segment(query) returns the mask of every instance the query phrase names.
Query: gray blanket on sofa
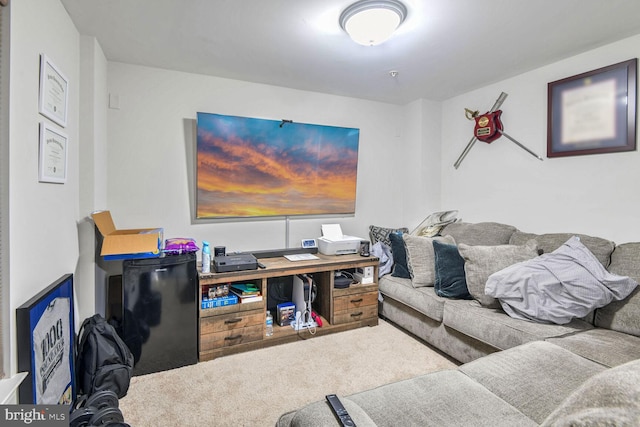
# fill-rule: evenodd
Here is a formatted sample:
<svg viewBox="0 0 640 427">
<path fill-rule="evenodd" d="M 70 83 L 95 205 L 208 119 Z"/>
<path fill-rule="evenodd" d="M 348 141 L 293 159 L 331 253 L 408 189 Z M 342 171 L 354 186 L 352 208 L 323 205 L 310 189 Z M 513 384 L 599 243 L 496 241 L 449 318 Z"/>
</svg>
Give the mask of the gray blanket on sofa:
<svg viewBox="0 0 640 427">
<path fill-rule="evenodd" d="M 586 317 L 594 309 L 608 305 L 611 301 L 625 299 L 639 284 L 630 278 L 609 273 L 591 252 L 575 235 L 553 252 L 539 256 L 531 260 L 515 264 L 491 275 L 485 285 L 485 294 L 498 299 L 506 313 L 515 318 L 540 322 L 562 324 L 568 323 L 574 318 Z"/>
</svg>

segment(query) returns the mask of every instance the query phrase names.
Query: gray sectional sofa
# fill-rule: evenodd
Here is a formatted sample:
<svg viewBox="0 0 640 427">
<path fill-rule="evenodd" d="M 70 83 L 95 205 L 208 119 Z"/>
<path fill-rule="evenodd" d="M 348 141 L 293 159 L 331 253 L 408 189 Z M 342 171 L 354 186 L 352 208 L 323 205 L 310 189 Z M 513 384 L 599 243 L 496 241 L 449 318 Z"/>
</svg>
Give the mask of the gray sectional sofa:
<svg viewBox="0 0 640 427">
<path fill-rule="evenodd" d="M 462 363 L 468 362 L 491 353 L 536 340 L 551 340 L 593 330 L 607 329 L 607 336 L 616 337 L 624 344 L 631 336 L 640 336 L 640 288 L 636 290 L 623 301 L 610 303 L 581 319 L 575 319 L 564 325 L 542 323 L 525 321 L 508 316 L 499 305 L 489 303 L 476 291 L 476 298 L 470 300 L 450 299 L 437 296 L 433 286 L 414 286 L 412 279 L 395 277 L 390 273 L 379 279 L 379 287 L 383 300 L 380 311 L 382 316 L 424 340 Z M 552 253 L 576 233 L 535 234 L 522 232 L 511 226 L 497 223 L 482 223 L 472 224 L 459 222 L 448 225 L 439 233 L 443 236 L 450 236 L 460 248 L 467 244 L 467 252 L 477 251 L 475 263 L 491 264 L 490 260 L 482 259 L 482 250 L 490 257 L 499 258 L 500 254 L 491 253 L 491 247 L 522 246 L 531 241 L 535 241 L 539 252 Z M 614 242 L 602 238 L 577 234 L 581 241 L 610 272 L 640 281 L 640 243 L 627 243 L 616 246 Z M 404 235 L 410 264 L 412 256 L 411 245 L 420 245 L 414 241 L 425 238 Z M 477 286 L 471 276 L 467 274 L 467 281 L 470 291 Z M 471 259 L 465 259 L 465 271 L 474 266 Z M 480 282 L 487 277 L 480 274 Z"/>
<path fill-rule="evenodd" d="M 484 294 L 485 284 L 491 274 L 536 256 L 554 252 L 575 234 L 570 233 L 536 234 L 522 232 L 509 225 L 494 223 L 473 224 L 457 222 L 446 226 L 435 240 L 447 243 L 455 242 L 463 259 L 470 299 L 455 299 L 438 296 L 433 285 L 434 275 L 432 239 L 402 234 L 409 278 L 389 273 L 379 279 L 381 298 L 380 315 L 464 364 L 455 369 L 426 375 L 341 398 L 357 425 L 486 426 L 570 425 L 575 426 L 640 426 L 640 286 L 620 301 L 614 301 L 561 325 L 519 319 L 507 315 L 498 301 Z M 607 239 L 584 235 L 576 235 L 608 272 L 640 281 L 640 243 L 615 244 Z M 324 401 L 281 416 L 278 426 L 331 426 L 335 419 Z"/>
</svg>

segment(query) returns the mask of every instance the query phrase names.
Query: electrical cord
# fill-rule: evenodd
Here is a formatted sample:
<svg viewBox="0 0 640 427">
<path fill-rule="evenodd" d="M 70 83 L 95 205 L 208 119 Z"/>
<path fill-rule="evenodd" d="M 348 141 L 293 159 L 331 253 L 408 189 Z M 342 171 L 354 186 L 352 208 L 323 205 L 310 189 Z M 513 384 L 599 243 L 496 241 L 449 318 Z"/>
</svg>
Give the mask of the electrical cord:
<svg viewBox="0 0 640 427">
<path fill-rule="evenodd" d="M 306 325 L 306 329 L 308 330 L 311 335 L 315 335 L 317 331 L 317 327 L 314 320 L 313 320 L 311 312 L 308 308 L 305 311 L 305 316 L 308 320 Z M 310 326 L 311 325 L 313 321 L 313 326 Z"/>
</svg>

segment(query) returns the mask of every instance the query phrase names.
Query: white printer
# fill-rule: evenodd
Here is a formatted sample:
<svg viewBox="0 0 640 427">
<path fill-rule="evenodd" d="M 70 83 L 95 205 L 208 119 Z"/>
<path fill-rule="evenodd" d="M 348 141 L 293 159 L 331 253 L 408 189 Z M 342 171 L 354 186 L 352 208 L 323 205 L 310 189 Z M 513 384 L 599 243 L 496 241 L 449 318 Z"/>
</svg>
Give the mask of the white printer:
<svg viewBox="0 0 640 427">
<path fill-rule="evenodd" d="M 325 255 L 336 255 L 355 254 L 359 253 L 361 238 L 353 236 L 343 235 L 340 224 L 323 224 L 321 227 L 323 236 L 318 238 L 318 248 L 319 252 Z"/>
</svg>

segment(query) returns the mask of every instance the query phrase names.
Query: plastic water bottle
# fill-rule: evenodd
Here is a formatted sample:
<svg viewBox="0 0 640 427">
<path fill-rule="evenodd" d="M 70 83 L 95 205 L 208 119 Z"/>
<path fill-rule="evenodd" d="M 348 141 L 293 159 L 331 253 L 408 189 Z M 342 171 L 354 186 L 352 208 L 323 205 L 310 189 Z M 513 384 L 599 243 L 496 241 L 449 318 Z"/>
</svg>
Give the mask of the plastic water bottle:
<svg viewBox="0 0 640 427">
<path fill-rule="evenodd" d="M 211 257 L 210 247 L 208 242 L 207 241 L 203 241 L 202 256 L 202 273 L 210 273 Z"/>
<path fill-rule="evenodd" d="M 273 318 L 270 312 L 271 311 L 267 311 L 266 318 L 266 336 L 272 336 L 273 334 Z"/>
</svg>

